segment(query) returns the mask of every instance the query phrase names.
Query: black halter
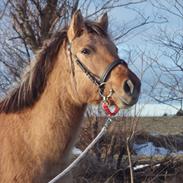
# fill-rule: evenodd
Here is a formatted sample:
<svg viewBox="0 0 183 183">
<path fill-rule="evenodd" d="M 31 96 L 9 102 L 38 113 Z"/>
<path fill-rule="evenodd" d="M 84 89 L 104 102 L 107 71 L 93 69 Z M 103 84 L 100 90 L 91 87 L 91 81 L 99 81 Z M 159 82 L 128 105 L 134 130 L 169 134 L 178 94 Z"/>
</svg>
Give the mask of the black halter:
<svg viewBox="0 0 183 183">
<path fill-rule="evenodd" d="M 123 65 L 127 65 L 127 64 L 124 60 L 120 59 L 114 61 L 110 64 L 107 67 L 104 71 L 101 77 L 97 76 L 93 73 L 78 59 L 76 55 L 74 55 L 76 59 L 75 61 L 77 64 L 81 69 L 94 84 L 98 86 L 99 90 L 99 94 L 103 97 L 104 87 L 105 89 L 105 84 L 112 70 L 117 66 L 121 64 Z M 71 60 L 72 58 L 71 44 L 68 45 L 68 49 L 70 56 Z"/>
</svg>

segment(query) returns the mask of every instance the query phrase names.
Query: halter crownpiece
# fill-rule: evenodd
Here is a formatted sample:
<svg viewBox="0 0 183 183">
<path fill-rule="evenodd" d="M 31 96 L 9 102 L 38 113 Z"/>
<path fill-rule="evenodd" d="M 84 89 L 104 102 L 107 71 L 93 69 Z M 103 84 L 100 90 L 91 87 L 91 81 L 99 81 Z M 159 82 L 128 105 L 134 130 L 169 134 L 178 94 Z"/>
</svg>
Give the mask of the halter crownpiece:
<svg viewBox="0 0 183 183">
<path fill-rule="evenodd" d="M 93 73 L 81 62 L 77 56 L 72 53 L 71 48 L 71 43 L 68 43 L 68 46 L 67 46 L 69 54 L 69 58 L 70 56 L 71 60 L 73 55 L 76 59 L 75 61 L 76 63 L 86 75 L 94 84 L 98 86 L 99 90 L 99 94 L 102 98 L 103 102 L 102 107 L 106 113 L 110 116 L 112 116 L 116 114 L 119 110 L 118 106 L 116 104 L 115 107 L 114 112 L 111 112 L 110 108 L 109 110 L 109 105 L 108 101 L 111 96 L 112 96 L 113 92 L 113 90 L 110 90 L 110 92 L 108 96 L 104 96 L 104 91 L 106 83 L 113 69 L 119 65 L 127 65 L 127 64 L 124 60 L 120 59 L 114 61 L 110 64 L 107 67 L 104 71 L 101 77 L 98 76 Z"/>
</svg>

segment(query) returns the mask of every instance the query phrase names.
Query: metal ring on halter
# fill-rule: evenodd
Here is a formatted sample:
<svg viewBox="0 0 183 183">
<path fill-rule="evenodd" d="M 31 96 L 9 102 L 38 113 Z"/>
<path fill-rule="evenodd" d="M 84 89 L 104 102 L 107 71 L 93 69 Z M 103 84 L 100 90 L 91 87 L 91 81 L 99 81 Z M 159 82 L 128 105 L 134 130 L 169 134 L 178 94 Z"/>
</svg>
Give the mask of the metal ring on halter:
<svg viewBox="0 0 183 183">
<path fill-rule="evenodd" d="M 103 91 L 100 89 L 99 88 L 99 93 L 102 98 L 104 102 L 108 102 L 106 101 L 112 96 L 113 92 L 113 91 L 111 88 L 109 94 L 107 96 L 103 95 Z M 100 88 L 104 87 L 104 86 L 106 83 L 107 82 L 102 82 L 99 87 Z"/>
</svg>

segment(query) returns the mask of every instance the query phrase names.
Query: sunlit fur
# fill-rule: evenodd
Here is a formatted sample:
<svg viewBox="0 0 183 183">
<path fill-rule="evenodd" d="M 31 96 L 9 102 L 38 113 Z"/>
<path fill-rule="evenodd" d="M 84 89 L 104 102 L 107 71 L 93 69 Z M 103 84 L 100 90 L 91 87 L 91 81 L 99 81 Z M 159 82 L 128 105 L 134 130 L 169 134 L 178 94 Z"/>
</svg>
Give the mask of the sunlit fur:
<svg viewBox="0 0 183 183">
<path fill-rule="evenodd" d="M 70 151 L 74 144 L 81 125 L 82 118 L 88 103 L 100 102 L 100 98 L 97 93 L 98 89 L 82 72 L 74 62 L 75 75 L 72 74 L 72 65 L 67 53 L 68 33 L 68 27 L 55 34 L 49 41 L 46 41 L 43 47 L 38 54 L 31 68 L 24 76 L 21 83 L 9 93 L 7 97 L 1 101 L 0 106 L 0 183 L 45 183 L 55 176 L 68 164 Z M 85 21 L 82 31 L 78 33 L 77 38 L 82 44 L 85 40 L 83 36 L 96 40 L 96 44 L 100 46 L 100 51 L 106 45 L 99 41 L 100 39 L 107 43 L 112 43 L 109 38 L 106 31 L 100 23 Z M 124 79 L 131 77 L 139 90 L 140 86 L 138 78 L 125 66 L 118 66 L 111 75 L 110 80 L 111 84 L 119 95 L 122 90 L 121 85 Z M 101 53 L 104 55 L 109 55 L 106 60 L 100 63 L 100 70 L 104 70 L 108 64 L 110 59 L 111 63 L 117 54 L 113 51 Z M 94 66 L 96 61 L 102 59 L 96 55 L 96 59 L 92 60 Z M 62 183 L 66 182 L 69 183 L 73 182 L 66 177 L 66 180 L 61 180 Z M 77 48 L 73 40 L 73 48 Z M 115 47 L 112 44 L 111 48 Z M 96 72 L 99 70 L 97 67 Z M 78 16 L 76 13 L 74 16 Z"/>
</svg>

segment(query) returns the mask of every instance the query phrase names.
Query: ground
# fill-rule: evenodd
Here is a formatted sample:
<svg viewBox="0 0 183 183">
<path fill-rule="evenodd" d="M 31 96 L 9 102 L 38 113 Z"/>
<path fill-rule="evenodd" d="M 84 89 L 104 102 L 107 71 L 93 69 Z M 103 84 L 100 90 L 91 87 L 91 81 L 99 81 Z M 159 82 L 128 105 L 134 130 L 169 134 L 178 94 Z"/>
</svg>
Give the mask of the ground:
<svg viewBox="0 0 183 183">
<path fill-rule="evenodd" d="M 118 117 L 111 127 L 108 134 L 99 142 L 82 162 L 74 169 L 75 181 L 77 183 L 124 183 L 133 182 L 134 179 L 134 183 L 144 183 L 148 182 L 157 183 L 182 183 L 183 181 L 183 117 L 165 117 L 146 117 L 134 118 Z M 104 118 L 90 117 L 86 119 L 77 145 L 82 151 L 87 145 L 99 131 L 105 120 Z M 153 154 L 147 154 L 147 148 L 148 151 L 153 149 Z M 143 154 L 139 154 L 139 147 L 141 151 L 146 153 Z M 132 165 L 130 168 L 129 160 L 130 156 Z M 137 149 L 133 148 L 135 143 L 136 145 Z M 129 151 L 127 150 L 129 146 Z"/>
<path fill-rule="evenodd" d="M 145 117 L 139 118 L 138 125 L 138 130 L 141 130 L 152 133 L 158 133 L 164 135 L 172 135 L 179 134 L 183 133 L 183 116 L 177 117 L 179 116 L 173 116 L 171 117 Z"/>
</svg>

